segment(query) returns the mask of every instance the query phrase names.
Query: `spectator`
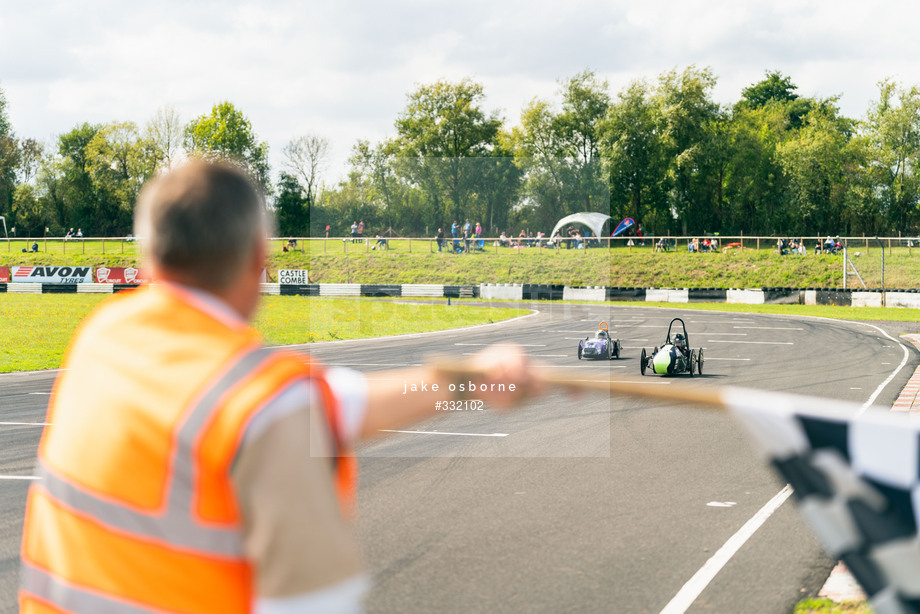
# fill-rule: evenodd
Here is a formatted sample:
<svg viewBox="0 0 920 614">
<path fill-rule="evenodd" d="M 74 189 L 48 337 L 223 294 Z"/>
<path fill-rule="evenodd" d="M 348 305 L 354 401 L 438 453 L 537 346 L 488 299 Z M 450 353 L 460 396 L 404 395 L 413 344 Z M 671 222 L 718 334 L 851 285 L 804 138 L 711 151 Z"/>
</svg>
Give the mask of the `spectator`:
<svg viewBox="0 0 920 614">
<path fill-rule="evenodd" d="M 325 228 L 325 237 L 328 238 L 330 233 L 330 226 L 328 223 Z"/>
<path fill-rule="evenodd" d="M 376 236 L 376 244 L 370 249 L 375 250 L 379 247 L 383 250 L 384 249 L 388 250 L 388 240 L 379 233 Z"/>
<path fill-rule="evenodd" d="M 357 236 L 358 226 L 356 221 L 353 221 L 353 222 L 350 228 L 351 233 L 351 237 L 352 243 L 356 242 L 357 238 Z"/>
<path fill-rule="evenodd" d="M 363 220 L 358 223 L 357 230 L 357 235 L 359 242 L 363 239 L 363 238 L 365 227 Z"/>
<path fill-rule="evenodd" d="M 65 238 L 65 240 L 69 240 L 73 238 L 74 236 L 74 229 L 70 227 L 70 230 L 66 233 Z"/>
<path fill-rule="evenodd" d="M 504 247 L 510 247 L 510 240 L 506 235 L 504 231 L 502 231 L 499 238 L 499 244 Z"/>
<path fill-rule="evenodd" d="M 452 244 L 452 251 L 457 254 L 460 250 L 460 243 L 459 239 L 460 227 L 459 223 L 455 220 L 451 226 Z"/>
<path fill-rule="evenodd" d="M 78 228 L 78 229 L 75 236 L 78 239 L 82 239 L 83 237 L 82 228 Z"/>
<path fill-rule="evenodd" d="M 438 248 L 438 252 L 441 252 L 444 244 L 444 234 L 442 228 L 439 227 L 435 238 L 437 243 Z"/>
<path fill-rule="evenodd" d="M 482 251 L 484 247 L 484 241 L 482 238 L 482 229 L 481 225 L 478 221 L 475 225 L 475 228 L 474 232 L 476 249 Z"/>
</svg>

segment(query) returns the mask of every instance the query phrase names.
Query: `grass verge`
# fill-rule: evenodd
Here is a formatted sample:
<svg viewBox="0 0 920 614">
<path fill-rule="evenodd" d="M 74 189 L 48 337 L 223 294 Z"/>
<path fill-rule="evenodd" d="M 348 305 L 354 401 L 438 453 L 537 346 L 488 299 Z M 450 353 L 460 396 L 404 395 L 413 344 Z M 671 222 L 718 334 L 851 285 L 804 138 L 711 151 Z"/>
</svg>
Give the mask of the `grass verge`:
<svg viewBox="0 0 920 614">
<path fill-rule="evenodd" d="M 837 603 L 828 599 L 819 598 L 821 599 L 806 599 L 799 602 L 793 610 L 793 614 L 872 614 L 875 612 L 868 603 L 862 602 L 853 602 Z"/>
<path fill-rule="evenodd" d="M 494 322 L 525 314 L 526 310 L 503 309 L 469 305 L 463 306 L 395 304 L 389 302 L 317 299 L 297 297 L 264 297 L 255 324 L 270 344 L 277 345 L 423 332 Z M 2 294 L 0 298 L 0 340 L 0 373 L 58 368 L 68 343 L 79 322 L 106 296 L 87 294 L 36 295 L 21 294 Z"/>
</svg>

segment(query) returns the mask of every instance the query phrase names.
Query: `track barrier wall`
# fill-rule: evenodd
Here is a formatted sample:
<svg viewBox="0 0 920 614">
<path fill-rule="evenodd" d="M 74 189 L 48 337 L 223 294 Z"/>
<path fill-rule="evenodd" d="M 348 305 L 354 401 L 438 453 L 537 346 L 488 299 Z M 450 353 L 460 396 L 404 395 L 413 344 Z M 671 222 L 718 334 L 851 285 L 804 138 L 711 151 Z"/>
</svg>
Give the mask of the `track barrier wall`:
<svg viewBox="0 0 920 614">
<path fill-rule="evenodd" d="M 554 300 L 604 302 L 616 301 L 679 303 L 790 304 L 906 308 L 920 309 L 920 290 L 865 291 L 831 289 L 765 288 L 757 289 L 669 288 L 571 287 L 559 285 L 525 284 L 440 285 L 436 284 L 293 284 L 263 283 L 261 287 L 262 294 L 292 296 L 407 298 L 478 298 L 509 301 Z M 15 282 L 0 284 L 0 293 L 54 294 L 59 293 L 112 293 L 135 288 L 137 284 L 105 283 L 43 283 Z"/>
</svg>

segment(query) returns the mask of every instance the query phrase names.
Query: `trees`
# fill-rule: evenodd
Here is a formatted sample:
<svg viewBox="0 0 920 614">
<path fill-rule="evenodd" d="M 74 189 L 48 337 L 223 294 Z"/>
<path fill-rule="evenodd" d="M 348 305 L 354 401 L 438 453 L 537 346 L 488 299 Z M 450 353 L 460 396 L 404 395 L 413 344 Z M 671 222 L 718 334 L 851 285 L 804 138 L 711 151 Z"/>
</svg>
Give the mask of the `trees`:
<svg viewBox="0 0 920 614">
<path fill-rule="evenodd" d="M 310 221 L 310 202 L 297 179 L 292 175 L 282 172 L 280 176 L 277 195 L 274 202 L 277 219 L 278 231 L 282 236 L 293 237 L 306 236 L 308 232 Z"/>
<path fill-rule="evenodd" d="M 142 136 L 137 126 L 132 122 L 113 122 L 100 127 L 85 147 L 87 167 L 96 200 L 92 221 L 81 225 L 91 227 L 94 232 L 106 235 L 113 234 L 127 234 L 131 228 L 135 201 L 143 184 L 153 176 L 163 159 L 163 152 L 153 141 Z"/>
<path fill-rule="evenodd" d="M 15 187 L 16 171 L 18 164 L 18 147 L 6 109 L 7 104 L 4 92 L 0 88 L 0 213 L 8 213 L 11 209 Z"/>
<path fill-rule="evenodd" d="M 293 138 L 283 149 L 284 163 L 289 176 L 300 182 L 309 203 L 315 203 L 322 175 L 325 170 L 329 157 L 329 139 L 313 134 Z"/>
<path fill-rule="evenodd" d="M 268 143 L 258 141 L 250 122 L 232 103 L 225 101 L 214 105 L 210 113 L 195 118 L 186 126 L 184 144 L 189 154 L 226 160 L 241 164 L 268 195 L 271 191 L 268 161 Z"/>
<path fill-rule="evenodd" d="M 785 218 L 779 222 L 779 232 L 796 232 L 806 234 L 837 234 L 848 230 L 841 227 L 848 198 L 852 193 L 849 189 L 853 176 L 853 168 L 848 130 L 849 122 L 824 108 L 815 108 L 805 117 L 805 125 L 780 145 L 777 151 L 780 163 L 789 180 L 789 204 Z"/>
<path fill-rule="evenodd" d="M 647 224 L 651 228 L 666 228 L 669 213 L 667 209 L 663 183 L 665 164 L 663 147 L 657 127 L 660 122 L 660 108 L 653 103 L 650 85 L 645 80 L 636 80 L 622 90 L 609 108 L 601 128 L 602 137 L 601 152 L 608 165 L 611 196 L 611 216 L 632 216 L 639 223 Z"/>
<path fill-rule="evenodd" d="M 447 219 L 459 219 L 482 213 L 476 196 L 478 176 L 468 159 L 491 156 L 502 121 L 496 112 L 488 114 L 480 107 L 484 94 L 482 85 L 469 79 L 454 83 L 442 81 L 420 86 L 409 94 L 406 106 L 396 121 L 397 136 L 393 143 L 393 153 L 400 158 L 398 171 L 423 191 L 431 209 L 424 222 L 430 226 L 443 225 Z"/>
<path fill-rule="evenodd" d="M 660 75 L 655 98 L 660 110 L 659 130 L 667 163 L 666 178 L 670 208 L 684 233 L 708 231 L 720 222 L 712 216 L 719 187 L 713 167 L 716 150 L 716 128 L 724 113 L 712 98 L 712 91 L 717 81 L 710 68 L 698 69 L 692 66 L 679 73 L 676 69 Z"/>
<path fill-rule="evenodd" d="M 181 158 L 181 151 L 184 135 L 184 131 L 178 111 L 173 106 L 165 106 L 157 109 L 155 114 L 147 123 L 145 129 L 145 138 L 157 149 L 157 156 L 161 161 L 164 168 L 170 170 Z"/>
<path fill-rule="evenodd" d="M 557 112 L 548 101 L 535 99 L 526 105 L 521 114 L 521 125 L 510 132 L 509 147 L 514 153 L 516 162 L 524 174 L 523 192 L 526 203 L 523 210 L 529 225 L 550 229 L 561 216 L 581 211 L 608 211 L 610 207 L 608 184 L 604 175 L 600 154 L 603 121 L 610 105 L 607 82 L 599 79 L 592 71 L 587 70 L 560 82 L 561 109 Z"/>
<path fill-rule="evenodd" d="M 870 106 L 863 127 L 869 162 L 866 168 L 868 182 L 871 187 L 870 194 L 876 201 L 879 212 L 893 231 L 908 232 L 917 228 L 920 202 L 920 89 L 917 85 L 909 88 L 901 86 L 890 80 L 879 83 L 879 99 Z"/>
</svg>

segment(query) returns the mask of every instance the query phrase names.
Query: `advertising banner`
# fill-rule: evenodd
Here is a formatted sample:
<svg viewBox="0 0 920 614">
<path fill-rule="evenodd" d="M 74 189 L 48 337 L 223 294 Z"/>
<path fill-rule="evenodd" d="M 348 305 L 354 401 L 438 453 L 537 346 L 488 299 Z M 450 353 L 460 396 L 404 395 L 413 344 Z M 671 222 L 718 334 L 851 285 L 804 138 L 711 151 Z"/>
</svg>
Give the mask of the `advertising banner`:
<svg viewBox="0 0 920 614">
<path fill-rule="evenodd" d="M 144 271 L 140 269 L 132 267 L 97 267 L 95 270 L 96 283 L 101 283 L 124 284 L 140 284 L 149 282 L 149 279 Z"/>
<path fill-rule="evenodd" d="M 5 266 L 0 266 L 0 283 L 10 283 L 10 271 L 9 267 Z"/>
<path fill-rule="evenodd" d="M 285 285 L 308 285 L 308 270 L 278 270 L 278 283 Z"/>
<path fill-rule="evenodd" d="M 93 281 L 93 267 L 47 266 L 13 266 L 10 281 L 14 283 L 20 282 L 37 283 L 60 283 L 64 284 L 89 283 Z"/>
</svg>

